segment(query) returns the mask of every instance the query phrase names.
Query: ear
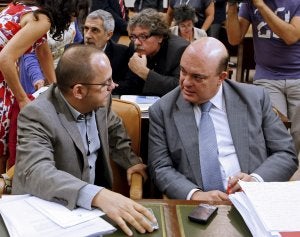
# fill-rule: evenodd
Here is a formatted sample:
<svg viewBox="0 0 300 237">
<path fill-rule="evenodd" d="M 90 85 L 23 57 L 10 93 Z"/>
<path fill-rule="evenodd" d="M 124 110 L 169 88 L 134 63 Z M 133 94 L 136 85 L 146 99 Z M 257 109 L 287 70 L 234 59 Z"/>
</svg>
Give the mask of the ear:
<svg viewBox="0 0 300 237">
<path fill-rule="evenodd" d="M 158 40 L 158 43 L 161 44 L 163 40 L 163 36 L 157 36 Z"/>
<path fill-rule="evenodd" d="M 219 84 L 223 84 L 221 83 L 227 78 L 228 72 L 226 71 L 222 71 L 219 76 Z"/>
<path fill-rule="evenodd" d="M 110 38 L 111 40 L 112 35 L 113 37 L 113 32 L 109 32 L 105 33 L 107 34 L 107 42 Z"/>
<path fill-rule="evenodd" d="M 72 91 L 73 97 L 77 99 L 77 100 L 81 100 L 86 96 L 87 92 L 87 88 L 80 84 L 77 84 L 73 87 Z"/>
</svg>

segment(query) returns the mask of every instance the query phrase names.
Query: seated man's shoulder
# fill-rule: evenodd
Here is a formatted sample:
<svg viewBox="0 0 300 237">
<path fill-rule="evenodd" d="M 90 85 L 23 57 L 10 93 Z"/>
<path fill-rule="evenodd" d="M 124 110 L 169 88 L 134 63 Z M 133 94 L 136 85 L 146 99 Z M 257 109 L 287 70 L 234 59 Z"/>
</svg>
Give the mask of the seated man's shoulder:
<svg viewBox="0 0 300 237">
<path fill-rule="evenodd" d="M 112 40 L 110 40 L 110 43 L 113 48 L 121 50 L 128 50 L 128 46 L 124 44 L 117 43 Z"/>
<path fill-rule="evenodd" d="M 37 98 L 32 101 L 21 110 L 20 114 L 25 114 L 30 116 L 34 116 L 38 114 L 43 115 L 46 117 L 49 117 L 49 114 L 57 114 L 54 107 L 51 97 L 49 89 L 48 90 L 40 94 Z"/>
<path fill-rule="evenodd" d="M 178 98 L 180 96 L 181 92 L 179 86 L 177 87 L 168 93 L 161 97 L 158 101 L 154 103 L 151 107 L 155 108 L 160 107 L 165 109 L 163 110 L 167 110 L 167 108 L 171 108 L 172 106 Z"/>
<path fill-rule="evenodd" d="M 230 87 L 236 90 L 242 91 L 243 93 L 243 95 L 250 95 L 254 96 L 261 95 L 264 93 L 265 93 L 265 89 L 262 87 L 251 84 L 237 82 L 232 80 L 226 80 L 226 84 L 229 85 L 230 85 Z"/>
<path fill-rule="evenodd" d="M 170 34 L 168 42 L 171 47 L 184 48 L 188 46 L 189 44 L 189 42 L 181 37 L 173 34 Z"/>
</svg>

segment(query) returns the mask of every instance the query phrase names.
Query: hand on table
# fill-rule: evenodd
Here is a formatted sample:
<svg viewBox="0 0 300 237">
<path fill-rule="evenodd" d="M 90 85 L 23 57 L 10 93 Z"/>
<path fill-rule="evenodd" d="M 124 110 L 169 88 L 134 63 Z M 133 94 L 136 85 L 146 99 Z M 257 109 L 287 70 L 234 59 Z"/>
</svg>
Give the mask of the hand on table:
<svg viewBox="0 0 300 237">
<path fill-rule="evenodd" d="M 212 190 L 214 191 L 209 191 L 205 192 L 201 191 L 197 191 L 192 195 L 191 200 L 206 201 L 229 201 L 228 195 L 225 193 L 221 191 L 217 190 Z"/>
<path fill-rule="evenodd" d="M 135 229 L 141 233 L 145 233 L 146 231 L 151 232 L 154 230 L 151 224 L 148 220 L 149 220 L 153 223 L 157 222 L 155 218 L 148 209 L 139 204 L 132 200 L 122 195 L 104 188 L 95 196 L 93 200 L 92 205 L 101 209 L 110 218 L 124 231 L 126 235 L 130 236 L 134 235 L 130 229 L 127 224 L 129 224 L 135 228 Z"/>
</svg>

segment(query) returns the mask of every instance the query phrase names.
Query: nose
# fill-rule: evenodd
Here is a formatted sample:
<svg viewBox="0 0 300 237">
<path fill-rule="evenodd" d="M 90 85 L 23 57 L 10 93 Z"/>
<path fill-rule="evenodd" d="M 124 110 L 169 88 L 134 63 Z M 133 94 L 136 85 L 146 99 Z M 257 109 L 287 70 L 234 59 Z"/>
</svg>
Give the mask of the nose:
<svg viewBox="0 0 300 237">
<path fill-rule="evenodd" d="M 86 29 L 88 30 L 84 30 L 84 38 L 89 39 L 91 38 L 90 34 L 90 30 Z"/>
<path fill-rule="evenodd" d="M 181 75 L 180 76 L 180 80 L 184 86 L 188 86 L 187 87 L 192 85 L 193 83 L 193 82 L 192 78 L 188 75 L 183 75 L 185 76 Z"/>
<path fill-rule="evenodd" d="M 134 44 L 137 45 L 141 45 L 143 43 L 138 39 L 140 38 L 135 38 L 133 41 Z"/>
<path fill-rule="evenodd" d="M 118 84 L 113 81 L 112 82 L 108 87 L 107 85 L 107 90 L 110 91 L 114 90 L 115 88 L 119 86 Z"/>
</svg>

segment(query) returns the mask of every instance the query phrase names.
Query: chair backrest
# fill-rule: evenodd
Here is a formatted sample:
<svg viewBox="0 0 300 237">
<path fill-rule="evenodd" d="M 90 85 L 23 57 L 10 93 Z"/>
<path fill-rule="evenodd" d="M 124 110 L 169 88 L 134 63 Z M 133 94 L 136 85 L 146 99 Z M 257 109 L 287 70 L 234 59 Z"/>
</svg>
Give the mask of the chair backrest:
<svg viewBox="0 0 300 237">
<path fill-rule="evenodd" d="M 140 155 L 141 131 L 141 113 L 140 109 L 137 104 L 131 102 L 113 98 L 112 101 L 112 110 L 122 119 L 123 123 L 128 135 L 131 139 L 132 143 L 132 149 L 136 155 Z M 129 187 L 127 183 L 127 178 L 126 171 L 114 162 L 111 159 L 111 166 L 112 168 L 114 181 L 113 182 L 113 190 L 126 196 L 133 196 L 129 195 Z"/>
</svg>

